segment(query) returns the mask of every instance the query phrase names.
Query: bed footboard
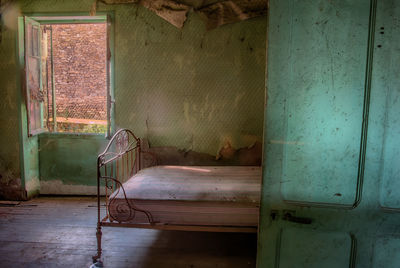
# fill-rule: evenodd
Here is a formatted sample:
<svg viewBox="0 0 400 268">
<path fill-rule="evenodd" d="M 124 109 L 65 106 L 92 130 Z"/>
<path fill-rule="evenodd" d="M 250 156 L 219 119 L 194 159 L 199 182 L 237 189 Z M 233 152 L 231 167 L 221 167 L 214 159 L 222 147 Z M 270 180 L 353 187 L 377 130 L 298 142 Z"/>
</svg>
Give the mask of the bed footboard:
<svg viewBox="0 0 400 268">
<path fill-rule="evenodd" d="M 132 200 L 127 199 L 123 185 L 123 183 L 135 174 L 141 169 L 141 163 L 142 155 L 140 139 L 135 136 L 133 132 L 127 129 L 119 129 L 110 140 L 103 153 L 100 154 L 97 159 L 97 212 L 98 216 L 97 223 L 97 230 L 96 234 L 98 247 L 96 256 L 93 256 L 93 261 L 96 262 L 100 260 L 102 251 L 101 246 L 101 235 L 102 237 L 101 227 L 107 223 L 114 222 L 122 223 L 134 219 L 137 211 L 144 213 L 147 217 L 149 224 L 153 224 L 152 213 L 137 208 Z M 113 214 L 108 208 L 114 201 L 120 191 L 126 200 L 122 204 L 118 203 L 117 211 L 119 210 L 124 211 L 123 216 Z M 102 217 L 101 200 L 101 189 L 103 186 L 105 190 L 105 201 L 106 215 Z"/>
</svg>

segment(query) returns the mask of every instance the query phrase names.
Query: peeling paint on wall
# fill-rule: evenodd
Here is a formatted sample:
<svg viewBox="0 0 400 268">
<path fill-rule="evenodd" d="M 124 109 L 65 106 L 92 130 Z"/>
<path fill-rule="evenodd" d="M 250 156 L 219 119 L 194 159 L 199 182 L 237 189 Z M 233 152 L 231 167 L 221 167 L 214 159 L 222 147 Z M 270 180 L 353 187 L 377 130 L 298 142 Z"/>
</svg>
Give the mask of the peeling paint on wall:
<svg viewBox="0 0 400 268">
<path fill-rule="evenodd" d="M 8 179 L 6 183 L 2 180 L 4 175 L 0 174 L 1 177 L 0 182 L 0 199 L 7 200 L 25 200 L 26 198 L 26 191 L 22 189 L 21 180 L 20 178 L 13 178 L 9 180 Z"/>
<path fill-rule="evenodd" d="M 25 189 L 27 194 L 27 198 L 30 198 L 39 194 L 40 192 L 40 182 L 38 177 L 31 177 L 25 184 Z"/>
<path fill-rule="evenodd" d="M 206 23 L 208 29 L 213 29 L 219 26 L 226 24 L 237 22 L 251 18 L 262 16 L 267 14 L 267 0 L 250 1 L 236 0 L 230 1 L 224 1 L 215 3 L 202 7 L 197 10 L 202 16 Z"/>
<path fill-rule="evenodd" d="M 162 18 L 178 28 L 182 28 L 186 20 L 188 12 L 193 9 L 194 11 L 199 13 L 206 24 L 208 30 L 213 29 L 219 26 L 265 15 L 267 14 L 267 0 L 250 1 L 242 0 L 196 1 L 174 0 L 99 0 L 95 3 L 100 2 L 107 4 L 123 4 L 132 3 L 139 4 L 147 8 Z M 95 4 L 95 8 L 92 7 L 90 13 L 94 16 L 97 5 Z"/>
<path fill-rule="evenodd" d="M 150 147 L 147 140 L 145 138 L 142 142 L 142 148 L 143 154 L 142 161 L 142 168 L 144 168 L 156 165 L 201 165 L 206 166 L 229 165 L 260 166 L 262 159 L 262 143 L 257 142 L 248 147 L 236 149 L 232 147 L 229 142 L 226 146 L 221 148 L 216 156 L 205 153 L 202 153 L 190 150 L 184 150 L 173 147 Z"/>
<path fill-rule="evenodd" d="M 123 46 L 117 48 L 116 62 L 119 66 L 119 71 L 116 77 L 117 88 L 115 93 L 116 105 L 116 127 L 129 128 L 139 137 L 148 139 L 152 147 L 167 147 L 171 146 L 184 151 L 190 150 L 211 155 L 215 158 L 228 141 L 233 148 L 245 148 L 262 141 L 264 96 L 266 19 L 260 18 L 226 26 L 207 32 L 199 15 L 195 13 L 190 13 L 181 34 L 153 16 L 145 9 L 139 7 L 137 21 L 122 20 L 126 27 L 120 27 L 118 43 L 122 42 Z M 143 25 L 144 21 L 150 23 L 152 27 Z M 132 27 L 136 28 L 134 32 L 130 31 Z M 138 61 L 142 64 L 130 64 Z"/>
</svg>

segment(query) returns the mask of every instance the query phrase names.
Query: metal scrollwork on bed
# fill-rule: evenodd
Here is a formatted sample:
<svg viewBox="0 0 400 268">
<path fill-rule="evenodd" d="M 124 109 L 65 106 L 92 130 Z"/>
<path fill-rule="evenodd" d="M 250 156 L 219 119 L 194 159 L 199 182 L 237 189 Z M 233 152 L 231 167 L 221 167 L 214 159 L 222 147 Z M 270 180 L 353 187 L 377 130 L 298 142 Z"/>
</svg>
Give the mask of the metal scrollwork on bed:
<svg viewBox="0 0 400 268">
<path fill-rule="evenodd" d="M 141 160 L 140 139 L 135 136 L 129 129 L 121 129 L 112 137 L 103 153 L 98 156 L 98 172 L 100 183 L 104 180 L 105 186 L 106 207 L 107 215 L 104 221 L 108 218 L 111 222 L 116 221 L 120 223 L 130 221 L 135 218 L 136 212 L 141 212 L 145 214 L 150 224 L 153 224 L 152 214 L 148 212 L 140 209 L 136 207 L 132 200 L 128 200 L 122 183 L 127 180 L 139 171 L 141 167 Z M 117 213 L 113 213 L 109 209 L 110 205 L 114 202 L 116 197 L 122 190 L 125 202 L 118 202 L 115 206 Z"/>
<path fill-rule="evenodd" d="M 99 260 L 101 256 L 101 227 L 113 224 L 114 221 L 119 224 L 130 221 L 135 218 L 137 212 L 145 213 L 149 224 L 154 224 L 153 218 L 150 212 L 137 208 L 133 201 L 127 198 L 123 184 L 126 181 L 141 169 L 141 161 L 142 155 L 140 139 L 135 136 L 133 132 L 127 129 L 119 129 L 110 140 L 103 153 L 100 154 L 97 159 L 97 191 L 98 219 L 96 237 L 97 235 L 98 248 L 97 255 L 92 257 L 95 262 Z M 101 188 L 104 183 L 105 193 L 105 203 L 107 215 L 101 219 Z M 117 213 L 113 213 L 109 208 L 112 203 L 116 201 L 116 196 L 122 191 L 124 202 L 117 202 L 115 206 Z"/>
</svg>

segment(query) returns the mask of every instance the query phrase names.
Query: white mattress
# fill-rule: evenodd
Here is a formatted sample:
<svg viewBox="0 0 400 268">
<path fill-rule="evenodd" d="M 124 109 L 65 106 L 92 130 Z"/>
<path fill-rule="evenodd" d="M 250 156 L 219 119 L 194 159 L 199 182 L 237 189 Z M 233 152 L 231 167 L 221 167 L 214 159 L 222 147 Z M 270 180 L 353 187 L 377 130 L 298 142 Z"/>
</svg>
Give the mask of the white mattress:
<svg viewBox="0 0 400 268">
<path fill-rule="evenodd" d="M 233 226 L 258 226 L 261 178 L 261 167 L 247 166 L 157 166 L 142 170 L 123 184 L 130 206 L 147 211 L 151 214 L 154 221 L 159 224 L 190 225 Z M 110 199 L 113 200 L 109 206 L 110 218 L 121 222 L 138 223 L 148 223 L 148 219 L 144 213 L 136 212 L 134 217 L 124 197 L 122 190 L 112 194 Z"/>
</svg>

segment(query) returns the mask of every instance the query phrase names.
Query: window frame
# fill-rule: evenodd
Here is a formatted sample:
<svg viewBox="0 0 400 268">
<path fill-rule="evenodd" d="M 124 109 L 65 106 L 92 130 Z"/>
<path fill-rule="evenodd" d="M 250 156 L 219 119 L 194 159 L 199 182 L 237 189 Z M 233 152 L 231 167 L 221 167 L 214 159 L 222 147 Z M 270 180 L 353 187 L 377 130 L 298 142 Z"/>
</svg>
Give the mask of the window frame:
<svg viewBox="0 0 400 268">
<path fill-rule="evenodd" d="M 106 133 L 85 133 L 61 132 L 53 131 L 52 134 L 79 135 L 105 135 L 105 137 L 109 139 L 115 129 L 114 116 L 115 105 L 114 96 L 114 12 L 99 12 L 94 16 L 90 16 L 86 13 L 27 13 L 22 16 L 18 17 L 18 25 L 19 37 L 23 36 L 23 42 L 18 42 L 19 55 L 25 55 L 26 44 L 25 39 L 25 22 L 26 18 L 30 19 L 39 23 L 40 24 L 65 24 L 106 23 L 107 29 L 107 66 L 106 77 L 107 89 L 107 96 L 106 100 L 107 110 L 107 129 Z M 22 86 L 23 98 L 25 97 L 26 118 L 27 132 L 28 138 L 43 133 L 50 133 L 46 127 L 38 129 L 32 130 L 30 126 L 30 121 L 29 106 L 30 100 L 28 99 L 29 93 L 25 79 L 26 75 L 25 69 L 24 67 L 23 81 Z M 23 57 L 23 64 L 21 61 L 22 66 L 26 66 L 27 62 L 25 57 Z M 41 112 L 41 117 L 44 115 Z"/>
</svg>

